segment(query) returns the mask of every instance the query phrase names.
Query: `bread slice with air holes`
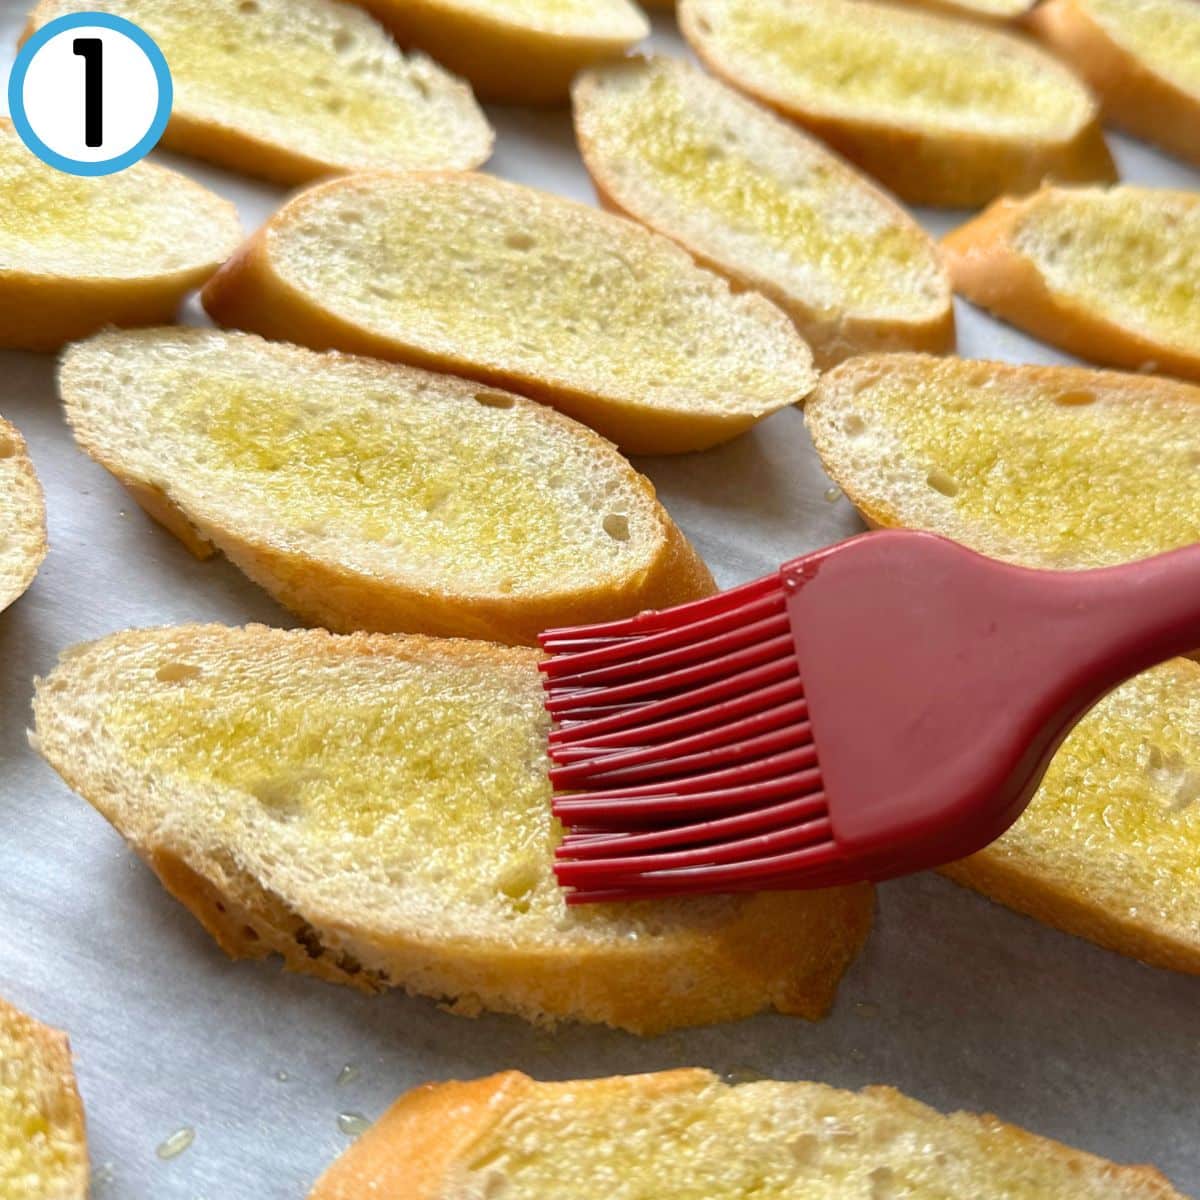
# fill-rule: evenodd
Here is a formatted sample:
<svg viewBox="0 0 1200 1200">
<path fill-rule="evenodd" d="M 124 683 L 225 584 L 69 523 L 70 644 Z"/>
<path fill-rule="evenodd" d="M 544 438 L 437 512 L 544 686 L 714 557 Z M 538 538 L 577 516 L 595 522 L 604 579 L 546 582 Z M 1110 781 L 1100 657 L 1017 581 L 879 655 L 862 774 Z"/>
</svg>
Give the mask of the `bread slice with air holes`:
<svg viewBox="0 0 1200 1200">
<path fill-rule="evenodd" d="M 1026 366 L 920 355 L 882 355 L 850 360 L 826 375 L 806 408 L 806 422 L 825 469 L 872 526 L 930 529 L 996 558 L 1035 567 L 1077 569 L 1137 560 L 1200 540 L 1200 509 L 1195 500 L 1200 460 L 1200 388 L 1172 381 L 1083 368 Z"/>
<path fill-rule="evenodd" d="M 462 640 L 195 626 L 118 634 L 68 652 L 37 689 L 35 745 L 68 782 L 108 818 L 232 957 L 281 955 L 287 967 L 368 990 L 394 986 L 454 1001 L 456 1011 L 497 1010 L 536 1020 L 577 1019 L 644 1033 L 738 1018 L 769 1008 L 813 1018 L 822 1016 L 870 924 L 871 888 L 691 899 L 657 904 L 568 908 L 550 870 L 559 828 L 551 818 L 546 746 L 548 728 L 536 651 Z"/>
<path fill-rule="evenodd" d="M 419 47 L 458 74 L 469 80 L 482 98 L 503 103 L 546 105 L 566 102 L 571 81 L 578 71 L 596 62 L 617 57 L 650 33 L 649 23 L 636 5 L 627 0 L 357 0 L 393 32 L 401 44 Z"/>
<path fill-rule="evenodd" d="M 361 10 L 340 0 L 104 0 L 103 10 L 136 22 L 160 45 L 171 67 L 175 104 L 161 145 L 235 170 L 285 184 L 302 183 L 334 172 L 381 167 L 401 169 L 469 168 L 489 158 L 494 137 L 469 88 L 422 54 L 404 55 L 384 28 Z M 94 0 L 40 0 L 27 22 L 26 37 L 56 17 L 96 8 Z"/>
<path fill-rule="evenodd" d="M 14 426 L 0 417 L 0 611 L 4 610 L 27 590 L 47 552 L 45 503 L 42 489 L 22 436 Z"/>
<path fill-rule="evenodd" d="M 1087 80 L 1101 99 L 1106 117 L 1118 126 L 1185 159 L 1200 163 L 1200 7 L 1192 0 L 1046 0 L 1030 14 L 1031 29 Z"/>
<path fill-rule="evenodd" d="M 605 620 L 708 595 L 715 589 L 710 573 L 655 498 L 654 489 L 611 445 L 588 429 L 532 401 L 457 379 L 410 368 L 263 341 L 253 335 L 175 328 L 101 335 L 66 351 L 59 375 L 66 413 L 80 446 L 128 486 L 140 504 L 203 558 L 217 549 L 307 622 L 336 630 L 409 631 L 532 644 L 546 627 Z"/>
<path fill-rule="evenodd" d="M 88 1159 L 83 1108 L 76 1085 L 67 1036 L 49 1028 L 0 999 L 0 1200 L 84 1200 L 88 1194 Z"/>
<path fill-rule="evenodd" d="M 703 449 L 731 439 L 771 412 L 804 399 L 816 381 L 810 350 L 785 314 L 758 293 L 733 294 L 725 280 L 697 266 L 680 247 L 633 222 L 525 187 L 473 173 L 398 174 L 373 172 L 316 185 L 286 204 L 208 284 L 203 305 L 218 323 L 319 348 L 334 348 L 443 370 L 515 390 L 559 408 L 633 453 L 667 453 Z"/>
<path fill-rule="evenodd" d="M 1098 103 L 1081 81 L 1054 56 L 1016 35 L 973 22 L 871 0 L 681 0 L 680 27 L 697 53 L 715 73 L 799 122 L 911 203 L 975 208 L 1001 194 L 1031 191 L 1049 177 L 1067 181 L 1111 181 L 1116 171 L 1098 123 Z"/>
<path fill-rule="evenodd" d="M 1152 1167 L 1122 1167 L 986 1116 L 958 1113 L 946 1116 L 887 1087 L 850 1092 L 815 1083 L 760 1081 L 729 1085 L 707 1070 L 682 1069 L 657 1074 L 545 1084 L 513 1071 L 474 1081 L 425 1085 L 406 1094 L 324 1174 L 308 1200 L 355 1200 L 368 1195 L 400 1200 L 539 1200 L 570 1196 L 574 1200 L 641 1200 L 645 1197 L 696 1197 L 705 1200 L 847 1200 L 851 1197 L 920 1200 L 998 1200 L 1023 1196 L 1075 1200 L 1185 1200 Z"/>
<path fill-rule="evenodd" d="M 42 163 L 23 145 L 8 118 L 0 118 L 0 348 L 47 351 L 108 325 L 143 325 L 172 320 L 185 294 L 203 282 L 234 251 L 242 235 L 235 207 L 183 175 L 146 162 L 116 174 L 97 178 L 73 176 Z"/>
<path fill-rule="evenodd" d="M 969 300 L 1042 339 L 1094 362 L 1200 379 L 1200 298 L 1195 285 L 1200 273 L 1200 195 L 1190 192 L 1132 186 L 1110 188 L 1044 188 L 1024 199 L 1003 199 L 943 239 L 954 288 Z"/>
<path fill-rule="evenodd" d="M 793 318 L 823 368 L 854 354 L 891 349 L 947 350 L 954 346 L 954 322 L 949 281 L 932 240 L 901 208 L 857 172 L 793 126 L 698 69 L 676 59 L 632 59 L 594 69 L 580 77 L 574 88 L 575 125 L 583 157 L 603 202 L 674 239 L 702 263 L 730 277 L 737 285 L 763 291 Z"/>
</svg>

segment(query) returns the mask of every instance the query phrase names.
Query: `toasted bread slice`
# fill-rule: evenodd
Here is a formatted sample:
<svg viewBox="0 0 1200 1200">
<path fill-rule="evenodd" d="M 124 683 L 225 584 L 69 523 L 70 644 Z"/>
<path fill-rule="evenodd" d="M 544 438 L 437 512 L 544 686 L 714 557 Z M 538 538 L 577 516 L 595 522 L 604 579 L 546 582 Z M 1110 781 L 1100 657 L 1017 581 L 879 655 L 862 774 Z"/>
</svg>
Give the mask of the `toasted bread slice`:
<svg viewBox="0 0 1200 1200">
<path fill-rule="evenodd" d="M 947 350 L 955 343 L 950 284 L 931 238 L 898 205 L 816 141 L 698 69 L 678 60 L 658 58 L 610 64 L 581 76 L 574 88 L 576 129 L 584 159 L 604 203 L 673 238 L 702 263 L 730 277 L 736 284 L 764 292 L 793 318 L 823 368 L 854 354 L 891 349 Z"/>
<path fill-rule="evenodd" d="M 531 644 L 546 627 L 610 619 L 711 594 L 712 576 L 655 498 L 653 486 L 597 434 L 532 401 L 410 368 L 266 342 L 256 336 L 195 329 L 102 334 L 67 350 L 59 379 L 67 416 L 82 447 L 130 487 L 138 501 L 203 557 L 217 548 L 307 622 L 340 631 L 422 632 Z"/>
<path fill-rule="evenodd" d="M 1135 560 L 1200 540 L 1200 507 L 1196 506 L 1200 388 L 1170 381 L 1080 368 L 1023 366 L 917 355 L 884 355 L 849 361 L 825 376 L 805 411 L 810 432 L 827 471 L 871 525 L 933 530 L 996 558 L 1044 568 L 1086 568 Z"/>
<path fill-rule="evenodd" d="M 943 869 L 952 878 L 1048 923 L 1154 965 L 1200 975 L 1200 906 L 1196 903 L 1200 881 L 1200 663 L 1180 658 L 1141 675 L 1108 696 L 1076 728 L 1059 751 L 1030 807 L 1006 835 L 982 852 Z"/>
<path fill-rule="evenodd" d="M 1053 56 L 1017 36 L 984 25 L 870 0 L 681 0 L 680 27 L 698 54 L 717 74 L 800 122 L 907 200 L 916 204 L 974 207 L 1000 194 L 1033 190 L 1048 176 L 1067 181 L 1111 181 L 1117 175 L 1099 125 L 1097 101 L 1075 75 Z"/>
<path fill-rule="evenodd" d="M 402 44 L 420 47 L 450 69 L 469 80 L 483 99 L 519 104 L 560 104 L 566 102 L 572 77 L 585 66 L 620 55 L 651 32 L 649 24 L 637 6 L 628 0 L 356 0 L 388 26 Z"/>
<path fill-rule="evenodd" d="M 172 320 L 184 295 L 204 281 L 234 251 L 242 235 L 235 207 L 181 174 L 142 162 L 118 174 L 93 178 L 72 176 L 42 163 L 22 143 L 8 118 L 0 118 L 0 348 L 47 351 L 108 325 L 144 325 Z"/>
<path fill-rule="evenodd" d="M 644 1033 L 741 1017 L 768 1008 L 815 1018 L 827 1011 L 839 977 L 868 932 L 871 888 L 691 899 L 667 903 L 568 909 L 550 868 L 559 828 L 550 815 L 545 713 L 537 652 L 466 641 L 201 626 L 120 634 L 69 652 L 36 692 L 36 743 L 53 766 L 115 825 L 232 957 L 282 956 L 287 967 L 372 991 L 393 984 L 423 995 L 455 998 L 459 1011 L 499 1010 L 535 1019 L 574 1018 Z"/>
<path fill-rule="evenodd" d="M 4 610 L 27 590 L 47 552 L 45 503 L 42 489 L 28 454 L 25 441 L 14 426 L 0 417 L 0 611 Z"/>
<path fill-rule="evenodd" d="M 553 196 L 479 174 L 404 175 L 377 173 L 339 179 L 313 187 L 284 206 L 209 283 L 202 300 L 216 322 L 322 349 L 333 348 L 440 369 L 518 391 L 551 404 L 609 437 L 629 453 L 666 453 L 702 449 L 732 438 L 769 413 L 803 399 L 816 383 L 810 351 L 784 313 L 758 294 L 732 295 L 727 282 L 697 266 L 676 245 L 630 221 Z"/>
<path fill-rule="evenodd" d="M 75 1081 L 67 1036 L 45 1026 L 0 1000 L 0 1200 L 85 1200 L 88 1193 L 88 1160 L 83 1109 Z"/>
<path fill-rule="evenodd" d="M 168 59 L 174 87 L 174 105 L 162 146 L 252 175 L 287 184 L 302 183 L 334 172 L 383 167 L 399 169 L 470 168 L 490 157 L 494 135 L 469 89 L 421 53 L 406 57 L 383 28 L 365 13 L 339 0 L 104 0 L 103 10 L 132 20 L 154 38 Z M 40 0 L 29 19 L 25 36 L 63 14 L 95 9 L 94 0 Z"/>
<path fill-rule="evenodd" d="M 852 1197 L 964 1200 L 1035 1197 L 1059 1200 L 1185 1200 L 1151 1167 L 1121 1167 L 986 1116 L 958 1113 L 947 1116 L 884 1086 L 849 1092 L 814 1083 L 761 1081 L 729 1086 L 709 1071 L 684 1069 L 655 1074 L 544 1084 L 513 1071 L 468 1083 L 431 1084 L 411 1091 L 329 1169 L 310 1194 L 309 1200 L 357 1200 L 368 1195 L 398 1200 L 456 1200 L 467 1197 L 495 1197 L 499 1200 L 639 1200 L 643 1197 L 694 1197 L 706 1200 L 847 1200 Z"/>
<path fill-rule="evenodd" d="M 1087 80 L 1100 98 L 1107 118 L 1122 128 L 1192 162 L 1200 162 L 1200 7 L 1192 0 L 1048 0 L 1032 11 L 1030 22 L 1033 30 Z"/>
<path fill-rule="evenodd" d="M 1200 379 L 1200 194 L 1122 185 L 1114 188 L 1045 188 L 1023 200 L 1002 200 L 943 240 L 954 288 L 967 298 L 1033 335 L 1091 361 Z"/>
</svg>

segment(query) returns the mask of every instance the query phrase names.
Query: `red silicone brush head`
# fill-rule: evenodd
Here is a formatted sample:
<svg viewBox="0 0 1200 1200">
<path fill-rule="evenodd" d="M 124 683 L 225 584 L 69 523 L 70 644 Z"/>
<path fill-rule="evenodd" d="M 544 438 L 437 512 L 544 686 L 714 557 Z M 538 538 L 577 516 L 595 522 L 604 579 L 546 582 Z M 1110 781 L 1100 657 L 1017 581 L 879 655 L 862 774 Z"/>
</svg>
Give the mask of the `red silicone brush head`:
<svg viewBox="0 0 1200 1200">
<path fill-rule="evenodd" d="M 994 840 L 1020 814 L 1063 735 L 1103 692 L 1138 670 L 1200 642 L 1200 546 L 1127 567 L 1084 573 L 1037 572 L 997 563 L 931 534 L 891 532 L 863 536 L 788 564 L 777 574 L 717 597 L 600 626 L 544 633 L 546 704 L 557 725 L 550 736 L 554 812 L 567 828 L 555 868 L 573 903 L 707 892 L 817 887 L 893 876 L 959 858 Z"/>
</svg>

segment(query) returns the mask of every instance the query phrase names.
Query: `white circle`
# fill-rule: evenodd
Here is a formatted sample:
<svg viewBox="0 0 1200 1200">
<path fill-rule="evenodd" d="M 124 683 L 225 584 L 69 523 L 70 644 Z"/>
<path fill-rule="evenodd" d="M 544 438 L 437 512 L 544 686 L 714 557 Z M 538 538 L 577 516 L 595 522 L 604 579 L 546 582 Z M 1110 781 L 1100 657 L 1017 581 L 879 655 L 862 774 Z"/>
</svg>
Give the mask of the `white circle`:
<svg viewBox="0 0 1200 1200">
<path fill-rule="evenodd" d="M 145 137 L 154 122 L 160 101 L 159 85 L 153 62 L 140 45 L 122 32 L 102 27 L 83 26 L 65 30 L 48 39 L 30 59 L 22 91 L 25 116 L 34 133 L 49 149 L 68 159 L 83 162 L 106 162 L 129 152 Z M 85 76 L 89 62 L 74 51 L 78 39 L 97 38 L 101 43 L 101 145 L 86 145 Z"/>
</svg>

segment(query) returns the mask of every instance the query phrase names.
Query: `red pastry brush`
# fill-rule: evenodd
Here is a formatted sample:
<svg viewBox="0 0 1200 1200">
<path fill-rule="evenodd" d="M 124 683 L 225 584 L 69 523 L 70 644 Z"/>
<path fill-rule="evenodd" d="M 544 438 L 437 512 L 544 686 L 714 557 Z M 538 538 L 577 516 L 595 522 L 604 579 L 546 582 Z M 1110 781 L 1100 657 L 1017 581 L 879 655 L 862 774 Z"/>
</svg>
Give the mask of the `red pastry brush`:
<svg viewBox="0 0 1200 1200">
<path fill-rule="evenodd" d="M 777 574 L 711 598 L 609 624 L 543 633 L 546 704 L 557 725 L 550 735 L 555 814 L 568 826 L 555 869 L 571 903 L 750 890 L 810 888 L 899 876 L 966 856 L 999 837 L 1022 812 L 1065 735 L 1095 702 L 1119 683 L 1164 659 L 1200 648 L 1200 544 L 1125 566 L 1078 572 L 1038 571 L 998 563 L 932 534 L 894 531 L 867 534 L 786 564 Z"/>
</svg>

